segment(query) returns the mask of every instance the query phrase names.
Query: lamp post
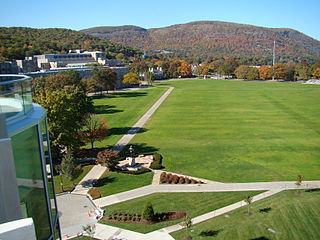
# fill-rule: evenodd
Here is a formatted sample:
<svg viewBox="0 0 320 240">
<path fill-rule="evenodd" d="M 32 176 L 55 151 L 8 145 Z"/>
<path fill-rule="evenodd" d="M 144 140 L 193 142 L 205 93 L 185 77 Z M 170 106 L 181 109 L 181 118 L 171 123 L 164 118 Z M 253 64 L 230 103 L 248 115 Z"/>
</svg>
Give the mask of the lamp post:
<svg viewBox="0 0 320 240">
<path fill-rule="evenodd" d="M 62 192 L 64 192 L 62 179 L 62 175 L 63 175 L 61 170 L 59 170 L 60 179 L 60 183 Z"/>
<path fill-rule="evenodd" d="M 131 144 L 129 148 L 130 156 L 133 157 L 133 154 L 134 150 L 132 146 Z"/>
</svg>

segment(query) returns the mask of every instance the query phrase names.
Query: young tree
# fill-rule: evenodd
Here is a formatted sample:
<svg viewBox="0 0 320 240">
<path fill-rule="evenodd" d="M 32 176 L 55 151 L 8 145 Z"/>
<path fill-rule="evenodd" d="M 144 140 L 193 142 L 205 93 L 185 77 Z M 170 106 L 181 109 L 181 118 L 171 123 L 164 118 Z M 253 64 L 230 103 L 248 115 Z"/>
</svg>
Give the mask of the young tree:
<svg viewBox="0 0 320 240">
<path fill-rule="evenodd" d="M 71 152 L 67 153 L 63 156 L 60 168 L 62 172 L 69 180 L 73 182 L 79 175 L 80 173 L 80 166 L 77 162 L 75 158 L 73 156 Z"/>
<path fill-rule="evenodd" d="M 101 141 L 107 136 L 108 132 L 108 125 L 106 121 L 102 118 L 94 114 L 87 114 L 83 122 L 83 128 L 82 133 L 81 135 L 84 141 L 84 142 L 92 144 L 91 145 L 91 149 L 95 148 L 94 147 L 94 142 L 99 141 Z"/>
<path fill-rule="evenodd" d="M 297 181 L 296 179 L 295 185 L 297 186 L 297 192 L 298 194 L 298 189 L 302 184 L 303 176 L 302 175 L 298 175 L 297 177 Z"/>
<path fill-rule="evenodd" d="M 148 221 L 152 221 L 154 220 L 154 216 L 155 216 L 153 207 L 151 203 L 152 202 L 147 202 L 144 207 L 142 214 L 142 218 Z"/>
<path fill-rule="evenodd" d="M 133 72 L 130 72 L 126 74 L 123 77 L 122 83 L 123 82 L 125 84 L 140 84 L 140 82 L 141 82 L 137 73 Z"/>
<path fill-rule="evenodd" d="M 235 70 L 235 74 L 238 79 L 247 79 L 248 74 L 249 70 L 250 67 L 246 65 L 241 65 Z"/>
<path fill-rule="evenodd" d="M 119 152 L 108 149 L 107 150 L 101 151 L 98 153 L 97 158 L 98 158 L 97 162 L 103 166 L 106 166 L 110 172 L 115 170 L 118 163 L 119 163 L 118 158 L 118 153 Z"/>
<path fill-rule="evenodd" d="M 184 227 L 186 231 L 186 237 L 185 235 L 184 239 L 190 240 L 193 238 L 190 235 L 190 231 L 193 225 L 191 217 L 187 216 L 186 216 L 181 224 L 183 228 Z"/>
<path fill-rule="evenodd" d="M 257 68 L 255 67 L 249 67 L 248 69 L 246 78 L 249 80 L 253 80 L 258 79 L 259 76 L 259 72 Z"/>
<path fill-rule="evenodd" d="M 249 195 L 247 196 L 246 196 L 244 200 L 247 204 L 248 208 L 247 209 L 247 215 L 251 215 L 250 208 L 251 202 L 252 204 L 253 197 Z"/>
<path fill-rule="evenodd" d="M 82 226 L 83 231 L 87 233 L 91 239 L 94 239 L 94 236 L 96 227 L 93 223 L 92 225 L 88 224 L 86 226 Z"/>
</svg>

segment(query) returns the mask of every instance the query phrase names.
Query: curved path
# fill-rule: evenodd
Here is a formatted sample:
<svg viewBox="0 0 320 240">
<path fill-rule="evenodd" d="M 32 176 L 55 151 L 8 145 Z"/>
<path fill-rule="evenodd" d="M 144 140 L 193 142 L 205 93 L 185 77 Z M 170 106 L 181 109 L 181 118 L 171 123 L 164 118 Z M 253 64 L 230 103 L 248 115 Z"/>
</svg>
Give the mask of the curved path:
<svg viewBox="0 0 320 240">
<path fill-rule="evenodd" d="M 150 118 L 158 108 L 165 100 L 173 90 L 174 88 L 175 87 L 170 87 L 157 101 L 129 130 L 117 143 L 112 149 L 120 152 L 134 137 L 144 125 Z M 98 179 L 102 176 L 106 169 L 106 167 L 102 167 L 101 165 L 95 165 L 89 172 L 80 182 L 77 186 L 73 192 L 75 192 L 79 194 L 86 194 L 94 181 Z"/>
</svg>

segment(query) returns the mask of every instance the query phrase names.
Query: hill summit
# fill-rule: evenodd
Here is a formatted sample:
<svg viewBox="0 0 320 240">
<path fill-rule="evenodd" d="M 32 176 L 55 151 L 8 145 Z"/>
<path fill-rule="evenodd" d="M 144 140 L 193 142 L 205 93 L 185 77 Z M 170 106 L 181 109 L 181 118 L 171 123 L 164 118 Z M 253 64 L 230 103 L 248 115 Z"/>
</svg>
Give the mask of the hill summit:
<svg viewBox="0 0 320 240">
<path fill-rule="evenodd" d="M 242 24 L 216 21 L 199 21 L 183 24 L 179 24 L 161 28 L 146 29 L 136 26 L 131 25 L 115 27 L 97 27 L 81 30 L 83 32 L 104 39 L 130 46 L 139 48 L 145 51 L 152 51 L 167 50 L 180 57 L 188 57 L 206 59 L 218 56 L 258 57 L 271 58 L 272 54 L 273 41 L 276 40 L 278 60 L 282 60 L 295 59 L 303 57 L 308 58 L 320 58 L 320 41 L 312 38 L 304 34 L 292 29 L 282 28 L 268 28 Z"/>
</svg>

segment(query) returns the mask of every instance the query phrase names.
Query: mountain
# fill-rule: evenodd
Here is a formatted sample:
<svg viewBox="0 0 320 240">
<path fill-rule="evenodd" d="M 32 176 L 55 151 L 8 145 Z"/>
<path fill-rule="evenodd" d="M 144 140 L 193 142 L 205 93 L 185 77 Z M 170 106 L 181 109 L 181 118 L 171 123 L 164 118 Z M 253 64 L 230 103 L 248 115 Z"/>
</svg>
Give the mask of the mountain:
<svg viewBox="0 0 320 240">
<path fill-rule="evenodd" d="M 108 58 L 114 58 L 120 53 L 127 57 L 142 53 L 130 47 L 126 47 L 120 44 L 101 39 L 84 33 L 67 29 L 49 28 L 51 29 L 38 29 L 22 27 L 0 27 L 0 61 L 16 59 L 24 59 L 25 56 L 30 56 L 38 54 L 53 53 L 63 53 L 67 52 L 71 49 L 92 50 L 106 51 Z"/>
<path fill-rule="evenodd" d="M 320 57 L 320 41 L 314 39 L 293 29 L 279 28 L 266 28 L 249 25 L 215 21 L 200 21 L 183 24 L 179 24 L 161 28 L 146 29 L 135 26 L 105 27 L 96 27 L 82 30 L 80 31 L 103 39 L 138 48 L 145 51 L 155 51 L 164 50 L 173 51 L 176 56 L 198 58 L 206 59 L 218 56 L 261 57 L 272 58 L 273 41 L 276 40 L 276 50 L 278 59 L 286 60 L 296 58 L 307 57 L 316 59 Z"/>
</svg>

